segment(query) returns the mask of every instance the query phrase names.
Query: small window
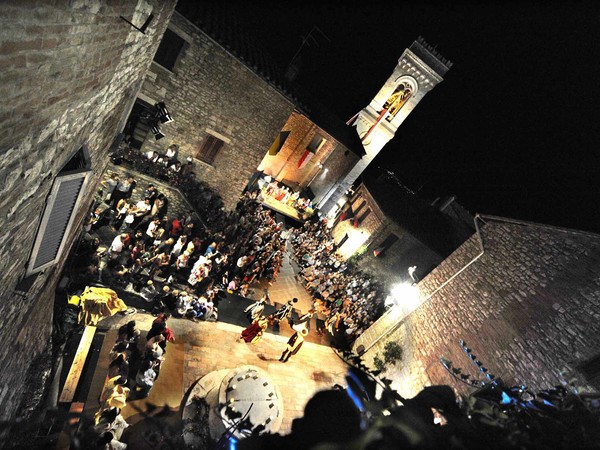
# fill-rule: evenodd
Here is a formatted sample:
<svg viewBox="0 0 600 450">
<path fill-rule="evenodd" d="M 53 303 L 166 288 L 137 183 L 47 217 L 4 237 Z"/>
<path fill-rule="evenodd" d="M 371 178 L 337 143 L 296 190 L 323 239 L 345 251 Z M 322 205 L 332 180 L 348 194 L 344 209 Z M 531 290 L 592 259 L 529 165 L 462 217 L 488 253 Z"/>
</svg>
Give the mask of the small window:
<svg viewBox="0 0 600 450">
<path fill-rule="evenodd" d="M 321 136 L 317 134 L 312 138 L 312 139 L 307 148 L 309 150 L 313 153 L 315 153 L 322 147 L 326 140 Z"/>
<path fill-rule="evenodd" d="M 577 368 L 584 376 L 588 382 L 588 383 L 597 388 L 600 389 L 600 354 L 593 358 L 579 365 Z"/>
<path fill-rule="evenodd" d="M 357 214 L 361 211 L 366 204 L 366 200 L 362 199 L 358 207 L 354 208 L 354 213 Z"/>
<path fill-rule="evenodd" d="M 383 241 L 375 251 L 375 256 L 379 256 L 389 249 L 393 244 L 399 240 L 398 236 L 392 233 Z"/>
<path fill-rule="evenodd" d="M 371 210 L 369 207 L 363 214 L 359 216 L 357 220 L 357 224 L 361 224 L 364 220 L 364 219 L 370 215 L 371 211 Z"/>
<path fill-rule="evenodd" d="M 196 158 L 204 162 L 209 164 L 213 164 L 214 160 L 221 149 L 224 143 L 225 142 L 211 135 L 208 135 L 203 145 L 197 153 Z"/>
<path fill-rule="evenodd" d="M 154 61 L 168 70 L 172 71 L 179 55 L 186 41 L 167 27 L 154 57 Z"/>
</svg>

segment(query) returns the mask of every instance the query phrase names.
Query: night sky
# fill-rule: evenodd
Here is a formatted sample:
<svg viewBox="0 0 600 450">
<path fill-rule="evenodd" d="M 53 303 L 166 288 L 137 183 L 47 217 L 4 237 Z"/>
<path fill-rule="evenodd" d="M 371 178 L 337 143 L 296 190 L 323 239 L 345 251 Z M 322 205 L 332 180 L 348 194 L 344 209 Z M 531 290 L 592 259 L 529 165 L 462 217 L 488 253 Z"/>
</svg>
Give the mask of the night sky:
<svg viewBox="0 0 600 450">
<path fill-rule="evenodd" d="M 441 195 L 456 194 L 459 202 L 472 213 L 482 213 L 596 232 L 600 232 L 600 202 L 598 186 L 600 118 L 600 3 L 500 3 L 494 6 L 471 3 L 447 4 L 392 1 L 384 2 L 338 2 L 283 2 L 235 3 L 236 16 L 282 67 L 286 67 L 301 45 L 301 36 L 306 36 L 315 25 L 326 34 L 328 39 L 313 32 L 319 44 L 303 47 L 298 83 L 317 95 L 344 121 L 366 106 L 390 75 L 401 53 L 420 35 L 454 64 L 442 83 L 426 96 L 409 116 L 373 164 L 393 170 L 404 184 L 429 200 Z"/>
</svg>

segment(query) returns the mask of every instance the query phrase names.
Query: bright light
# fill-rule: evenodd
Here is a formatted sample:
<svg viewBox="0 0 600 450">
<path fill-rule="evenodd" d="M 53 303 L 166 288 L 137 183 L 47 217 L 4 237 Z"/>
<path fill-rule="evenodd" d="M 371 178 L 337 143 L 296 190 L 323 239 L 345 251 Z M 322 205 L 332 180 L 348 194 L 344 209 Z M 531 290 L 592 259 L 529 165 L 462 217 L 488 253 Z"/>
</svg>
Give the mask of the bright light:
<svg viewBox="0 0 600 450">
<path fill-rule="evenodd" d="M 418 289 L 416 286 L 406 283 L 401 283 L 403 284 L 398 284 L 393 287 L 390 294 L 396 304 L 401 306 L 404 310 L 412 310 L 416 308 L 419 304 L 420 297 Z"/>
</svg>

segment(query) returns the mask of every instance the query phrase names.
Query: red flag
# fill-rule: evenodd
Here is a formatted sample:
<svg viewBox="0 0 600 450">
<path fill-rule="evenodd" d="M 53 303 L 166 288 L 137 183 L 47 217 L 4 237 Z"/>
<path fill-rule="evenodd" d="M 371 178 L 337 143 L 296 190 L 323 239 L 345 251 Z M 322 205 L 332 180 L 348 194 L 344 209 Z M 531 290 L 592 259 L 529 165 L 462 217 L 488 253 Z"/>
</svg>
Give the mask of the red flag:
<svg viewBox="0 0 600 450">
<path fill-rule="evenodd" d="M 310 160 L 314 154 L 311 150 L 307 149 L 306 149 L 304 153 L 300 159 L 298 163 L 298 169 L 301 169 L 306 166 L 306 165 Z"/>
</svg>

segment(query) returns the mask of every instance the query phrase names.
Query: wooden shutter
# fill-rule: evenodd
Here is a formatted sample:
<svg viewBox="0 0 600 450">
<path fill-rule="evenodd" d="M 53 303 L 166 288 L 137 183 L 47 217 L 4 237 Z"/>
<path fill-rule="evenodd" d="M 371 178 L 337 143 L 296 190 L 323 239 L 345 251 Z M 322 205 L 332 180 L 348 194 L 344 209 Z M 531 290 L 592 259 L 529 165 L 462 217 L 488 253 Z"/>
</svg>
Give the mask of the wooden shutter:
<svg viewBox="0 0 600 450">
<path fill-rule="evenodd" d="M 203 145 L 198 154 L 198 159 L 205 162 L 209 164 L 213 163 L 215 158 L 221 149 L 224 143 L 223 141 L 211 135 L 208 135 L 206 140 Z"/>
<path fill-rule="evenodd" d="M 28 275 L 42 270 L 54 263 L 60 256 L 65 244 L 65 239 L 73 223 L 77 203 L 89 170 L 57 177 L 50 192 L 37 234 L 29 264 Z"/>
</svg>

